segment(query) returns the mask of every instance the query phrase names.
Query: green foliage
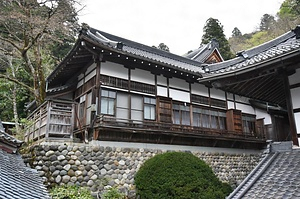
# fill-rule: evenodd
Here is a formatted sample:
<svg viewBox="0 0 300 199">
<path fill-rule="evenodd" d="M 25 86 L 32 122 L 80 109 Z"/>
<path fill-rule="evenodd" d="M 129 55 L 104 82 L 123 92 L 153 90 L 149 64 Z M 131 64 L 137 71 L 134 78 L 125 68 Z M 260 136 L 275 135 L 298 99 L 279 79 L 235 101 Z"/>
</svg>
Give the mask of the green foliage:
<svg viewBox="0 0 300 199">
<path fill-rule="evenodd" d="M 242 36 L 242 34 L 240 30 L 236 27 L 235 27 L 232 32 L 232 37 L 238 37 Z"/>
<path fill-rule="evenodd" d="M 137 190 L 137 195 L 140 195 L 144 199 L 188 199 L 193 198 L 202 199 L 215 199 L 224 198 L 232 191 L 231 187 L 227 184 L 220 182 L 218 178 L 214 174 L 212 170 L 204 161 L 189 153 L 177 152 L 167 152 L 169 153 L 160 154 L 146 161 L 136 174 L 135 178 L 135 182 Z"/>
<path fill-rule="evenodd" d="M 80 187 L 75 185 L 71 185 L 73 186 L 57 186 L 51 189 L 50 192 L 52 199 L 93 199 L 93 197 L 90 192 L 87 188 Z"/>
<path fill-rule="evenodd" d="M 300 0 L 285 0 L 282 4 L 278 13 L 279 16 L 282 17 L 296 18 L 299 17 L 300 13 Z"/>
<path fill-rule="evenodd" d="M 101 198 L 104 199 L 123 199 L 125 198 L 125 194 L 120 193 L 120 192 L 117 188 L 113 187 L 109 189 L 105 192 L 103 194 Z"/>
<path fill-rule="evenodd" d="M 167 52 L 171 52 L 170 51 L 169 47 L 165 44 L 164 43 L 160 43 L 157 47 L 155 46 L 151 46 L 153 47 Z"/>
<path fill-rule="evenodd" d="M 260 28 L 259 26 L 260 31 L 267 31 L 272 29 L 272 27 L 274 27 L 276 23 L 274 16 L 268 14 L 264 14 L 262 18 L 261 17 Z"/>
<path fill-rule="evenodd" d="M 232 52 L 230 51 L 230 47 L 228 41 L 225 36 L 223 29 L 223 27 L 219 21 L 218 19 L 210 18 L 206 21 L 206 23 L 203 29 L 204 35 L 203 33 L 202 40 L 202 44 L 206 44 L 210 42 L 212 39 L 216 39 L 219 43 L 219 49 L 221 54 L 225 61 L 226 60 L 231 59 L 233 56 Z"/>
</svg>

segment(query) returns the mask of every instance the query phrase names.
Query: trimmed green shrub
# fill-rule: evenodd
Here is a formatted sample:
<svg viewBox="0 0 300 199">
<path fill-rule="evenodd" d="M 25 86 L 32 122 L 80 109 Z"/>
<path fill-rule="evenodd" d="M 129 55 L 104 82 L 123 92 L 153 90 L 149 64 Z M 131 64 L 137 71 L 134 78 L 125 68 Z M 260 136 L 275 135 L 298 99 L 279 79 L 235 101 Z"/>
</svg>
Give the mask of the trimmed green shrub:
<svg viewBox="0 0 300 199">
<path fill-rule="evenodd" d="M 224 198 L 231 193 L 232 189 L 229 184 L 223 183 L 217 178 L 210 167 L 202 160 L 190 153 L 178 152 L 169 152 L 157 155 L 150 159 L 149 159 L 144 163 L 136 174 L 135 178 L 135 182 L 137 190 L 137 194 L 143 199 L 219 199 Z"/>
<path fill-rule="evenodd" d="M 74 185 L 70 186 L 67 185 L 63 186 L 57 186 L 53 187 L 50 191 L 50 195 L 52 196 L 52 199 L 94 199 L 89 190 L 86 188 Z"/>
</svg>

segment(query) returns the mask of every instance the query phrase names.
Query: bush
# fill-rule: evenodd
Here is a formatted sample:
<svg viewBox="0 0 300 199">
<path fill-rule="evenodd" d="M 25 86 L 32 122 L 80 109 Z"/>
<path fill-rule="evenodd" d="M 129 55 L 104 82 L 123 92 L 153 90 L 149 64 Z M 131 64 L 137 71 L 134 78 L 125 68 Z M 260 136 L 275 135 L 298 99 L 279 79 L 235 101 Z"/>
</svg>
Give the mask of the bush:
<svg viewBox="0 0 300 199">
<path fill-rule="evenodd" d="M 121 193 L 120 192 L 117 188 L 112 187 L 112 188 L 109 189 L 105 192 L 103 194 L 101 198 L 106 199 L 124 199 L 125 197 L 125 195 Z"/>
<path fill-rule="evenodd" d="M 89 190 L 86 188 L 74 185 L 70 186 L 64 185 L 66 186 L 57 186 L 53 188 L 50 190 L 50 194 L 52 197 L 52 199 L 94 199 Z"/>
<path fill-rule="evenodd" d="M 224 198 L 231 193 L 232 189 L 229 185 L 221 182 L 219 180 L 215 175 L 210 167 L 203 161 L 190 153 L 176 152 L 167 152 L 169 153 L 160 154 L 146 161 L 135 175 L 135 182 L 137 190 L 137 194 L 143 199 L 191 199 L 189 198 L 198 199 L 219 199 Z"/>
</svg>

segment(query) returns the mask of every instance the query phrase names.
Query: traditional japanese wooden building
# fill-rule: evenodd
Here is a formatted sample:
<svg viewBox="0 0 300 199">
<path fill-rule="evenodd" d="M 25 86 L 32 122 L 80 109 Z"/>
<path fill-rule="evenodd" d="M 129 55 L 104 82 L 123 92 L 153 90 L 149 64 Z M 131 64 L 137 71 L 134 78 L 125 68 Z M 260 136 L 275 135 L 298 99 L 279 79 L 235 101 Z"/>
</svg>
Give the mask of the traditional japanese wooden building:
<svg viewBox="0 0 300 199">
<path fill-rule="evenodd" d="M 298 114 L 300 106 L 296 99 L 299 98 L 299 71 L 297 62 L 299 61 L 298 28 L 274 40 L 263 45 L 238 54 L 237 58 L 224 62 L 217 50 L 213 50 L 213 54 L 196 52 L 185 57 L 176 55 L 119 37 L 88 27 L 83 27 L 73 48 L 47 79 L 47 100 L 28 117 L 35 122 L 27 129 L 26 140 L 45 140 L 54 139 L 71 140 L 78 139 L 82 141 L 99 140 L 154 143 L 243 148 L 262 148 L 265 144 L 267 139 L 280 140 L 285 140 L 297 135 L 295 118 L 300 119 Z M 194 59 L 202 56 L 203 59 Z"/>
</svg>

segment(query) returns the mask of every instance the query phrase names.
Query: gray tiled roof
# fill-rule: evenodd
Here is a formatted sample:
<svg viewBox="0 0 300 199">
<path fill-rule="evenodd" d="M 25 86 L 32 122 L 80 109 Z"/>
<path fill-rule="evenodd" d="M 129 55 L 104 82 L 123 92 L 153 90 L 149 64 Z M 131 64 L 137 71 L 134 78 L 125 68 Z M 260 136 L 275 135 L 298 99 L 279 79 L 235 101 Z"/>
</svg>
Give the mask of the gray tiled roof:
<svg viewBox="0 0 300 199">
<path fill-rule="evenodd" d="M 47 191 L 42 182 L 42 180 L 39 176 L 36 170 L 26 167 L 20 155 L 14 154 L 10 154 L 4 151 L 5 150 L 0 150 L 0 198 L 3 199 L 51 199 Z"/>
<path fill-rule="evenodd" d="M 271 152 L 244 181 L 227 199 L 237 199 L 241 198 L 246 199 L 261 198 L 265 199 L 266 198 L 287 198 L 285 199 L 294 198 L 300 198 L 300 149 L 295 149 L 288 151 L 279 151 Z"/>
<path fill-rule="evenodd" d="M 121 51 L 134 55 L 140 56 L 141 58 L 145 58 L 165 64 L 167 64 L 176 68 L 190 72 L 199 73 L 203 73 L 202 67 L 202 63 L 180 56 L 167 52 L 151 47 L 135 42 L 113 35 L 91 28 L 87 30 L 87 35 L 91 38 L 100 43 L 109 47 L 116 47 L 118 43 L 122 45 Z"/>
<path fill-rule="evenodd" d="M 251 69 L 256 67 L 257 65 L 261 65 L 265 63 L 270 62 L 275 59 L 282 57 L 299 50 L 300 48 L 300 40 L 297 36 L 300 28 L 298 26 L 296 29 L 289 32 L 283 35 L 261 45 L 245 51 L 238 53 L 236 58 L 224 62 L 208 65 L 209 73 L 204 74 L 202 79 L 204 80 L 209 78 L 213 78 L 230 74 L 235 74 L 240 71 L 247 69 Z"/>
<path fill-rule="evenodd" d="M 214 39 L 207 44 L 201 44 L 199 48 L 194 50 L 191 52 L 183 56 L 199 62 L 204 63 L 209 56 L 214 52 L 214 50 L 218 49 L 219 43 Z"/>
<path fill-rule="evenodd" d="M 3 141 L 1 142 L 5 142 L 13 145 L 17 147 L 21 146 L 23 142 L 24 141 L 21 141 L 6 133 L 4 130 L 1 120 L 0 121 L 0 142 Z"/>
</svg>

